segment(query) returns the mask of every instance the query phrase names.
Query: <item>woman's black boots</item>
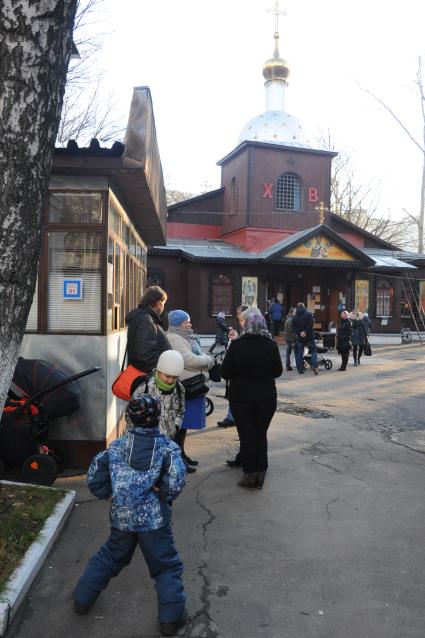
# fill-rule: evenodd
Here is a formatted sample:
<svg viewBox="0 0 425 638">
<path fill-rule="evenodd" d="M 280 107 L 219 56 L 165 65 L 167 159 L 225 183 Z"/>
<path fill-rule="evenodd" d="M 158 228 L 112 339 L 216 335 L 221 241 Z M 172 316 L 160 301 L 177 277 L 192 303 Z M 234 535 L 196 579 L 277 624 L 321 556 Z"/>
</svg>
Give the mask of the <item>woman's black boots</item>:
<svg viewBox="0 0 425 638">
<path fill-rule="evenodd" d="M 179 445 L 181 452 L 182 459 L 185 465 L 186 471 L 188 473 L 194 473 L 197 469 L 192 465 L 196 465 L 199 463 L 193 460 L 187 456 L 184 450 L 184 445 L 186 437 L 187 431 L 186 429 L 179 429 L 175 437 L 175 442 Z"/>
</svg>

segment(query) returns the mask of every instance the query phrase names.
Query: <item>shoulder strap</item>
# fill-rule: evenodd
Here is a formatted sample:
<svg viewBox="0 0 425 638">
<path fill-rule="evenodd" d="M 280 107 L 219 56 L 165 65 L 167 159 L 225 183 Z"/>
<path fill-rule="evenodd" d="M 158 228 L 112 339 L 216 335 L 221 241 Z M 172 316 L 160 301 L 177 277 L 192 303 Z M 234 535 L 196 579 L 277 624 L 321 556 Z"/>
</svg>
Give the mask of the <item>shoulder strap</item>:
<svg viewBox="0 0 425 638">
<path fill-rule="evenodd" d="M 126 346 L 124 354 L 121 368 L 121 372 L 123 372 L 125 366 L 125 362 L 128 350 L 128 338 L 127 341 Z"/>
</svg>

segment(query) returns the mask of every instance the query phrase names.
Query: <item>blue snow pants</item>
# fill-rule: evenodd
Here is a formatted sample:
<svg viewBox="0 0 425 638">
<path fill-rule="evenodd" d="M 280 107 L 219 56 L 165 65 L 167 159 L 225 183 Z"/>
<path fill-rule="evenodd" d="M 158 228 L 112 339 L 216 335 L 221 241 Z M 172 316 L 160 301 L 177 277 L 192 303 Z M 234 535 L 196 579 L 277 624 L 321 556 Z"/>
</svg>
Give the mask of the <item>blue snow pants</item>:
<svg viewBox="0 0 425 638">
<path fill-rule="evenodd" d="M 186 595 L 185 596 L 182 580 L 183 565 L 174 544 L 171 527 L 168 525 L 159 529 L 146 532 L 129 532 L 112 528 L 108 540 L 90 560 L 73 593 L 74 600 L 84 604 L 91 605 L 108 585 L 110 579 L 118 575 L 124 567 L 130 563 L 136 547 L 138 544 L 146 562 L 150 575 L 154 579 L 158 600 L 158 623 L 172 623 L 180 620 L 184 616 Z"/>
</svg>

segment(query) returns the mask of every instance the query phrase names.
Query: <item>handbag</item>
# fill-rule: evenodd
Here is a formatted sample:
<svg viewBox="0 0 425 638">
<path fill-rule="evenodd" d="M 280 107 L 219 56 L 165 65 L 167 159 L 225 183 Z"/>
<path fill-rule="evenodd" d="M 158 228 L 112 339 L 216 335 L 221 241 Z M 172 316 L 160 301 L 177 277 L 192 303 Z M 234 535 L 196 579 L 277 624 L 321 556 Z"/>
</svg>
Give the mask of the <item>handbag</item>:
<svg viewBox="0 0 425 638">
<path fill-rule="evenodd" d="M 221 380 L 221 364 L 216 362 L 213 365 L 209 370 L 209 379 L 214 382 L 220 382 Z"/>
<path fill-rule="evenodd" d="M 128 341 L 127 343 L 120 372 L 112 384 L 112 393 L 117 397 L 125 401 L 130 401 L 132 394 L 132 387 L 134 382 L 141 377 L 147 376 L 147 373 L 139 370 L 131 364 L 124 368 L 126 358 L 128 349 Z"/>
<path fill-rule="evenodd" d="M 187 379 L 181 381 L 181 382 L 185 389 L 185 399 L 188 400 L 204 396 L 208 393 L 209 389 L 205 382 L 205 376 L 201 373 Z"/>
<path fill-rule="evenodd" d="M 364 346 L 363 353 L 366 356 L 372 356 L 372 349 L 370 344 L 368 340 L 366 339 Z"/>
</svg>

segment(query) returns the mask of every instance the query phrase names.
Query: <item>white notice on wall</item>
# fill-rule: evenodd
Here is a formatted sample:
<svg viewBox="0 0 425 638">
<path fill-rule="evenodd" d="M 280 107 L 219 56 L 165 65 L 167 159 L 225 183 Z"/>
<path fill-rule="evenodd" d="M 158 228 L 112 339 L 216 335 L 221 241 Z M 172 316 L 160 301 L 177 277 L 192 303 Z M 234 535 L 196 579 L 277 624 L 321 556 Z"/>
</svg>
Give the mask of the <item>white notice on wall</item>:
<svg viewBox="0 0 425 638">
<path fill-rule="evenodd" d="M 114 271 L 113 264 L 112 264 L 108 262 L 107 265 L 107 293 L 109 294 L 113 294 L 113 277 Z"/>
<path fill-rule="evenodd" d="M 312 291 L 314 293 L 320 293 L 321 291 L 321 287 L 319 286 L 313 286 Z"/>
<path fill-rule="evenodd" d="M 388 325 L 388 317 L 382 317 L 381 321 L 381 325 L 383 326 Z"/>
</svg>

